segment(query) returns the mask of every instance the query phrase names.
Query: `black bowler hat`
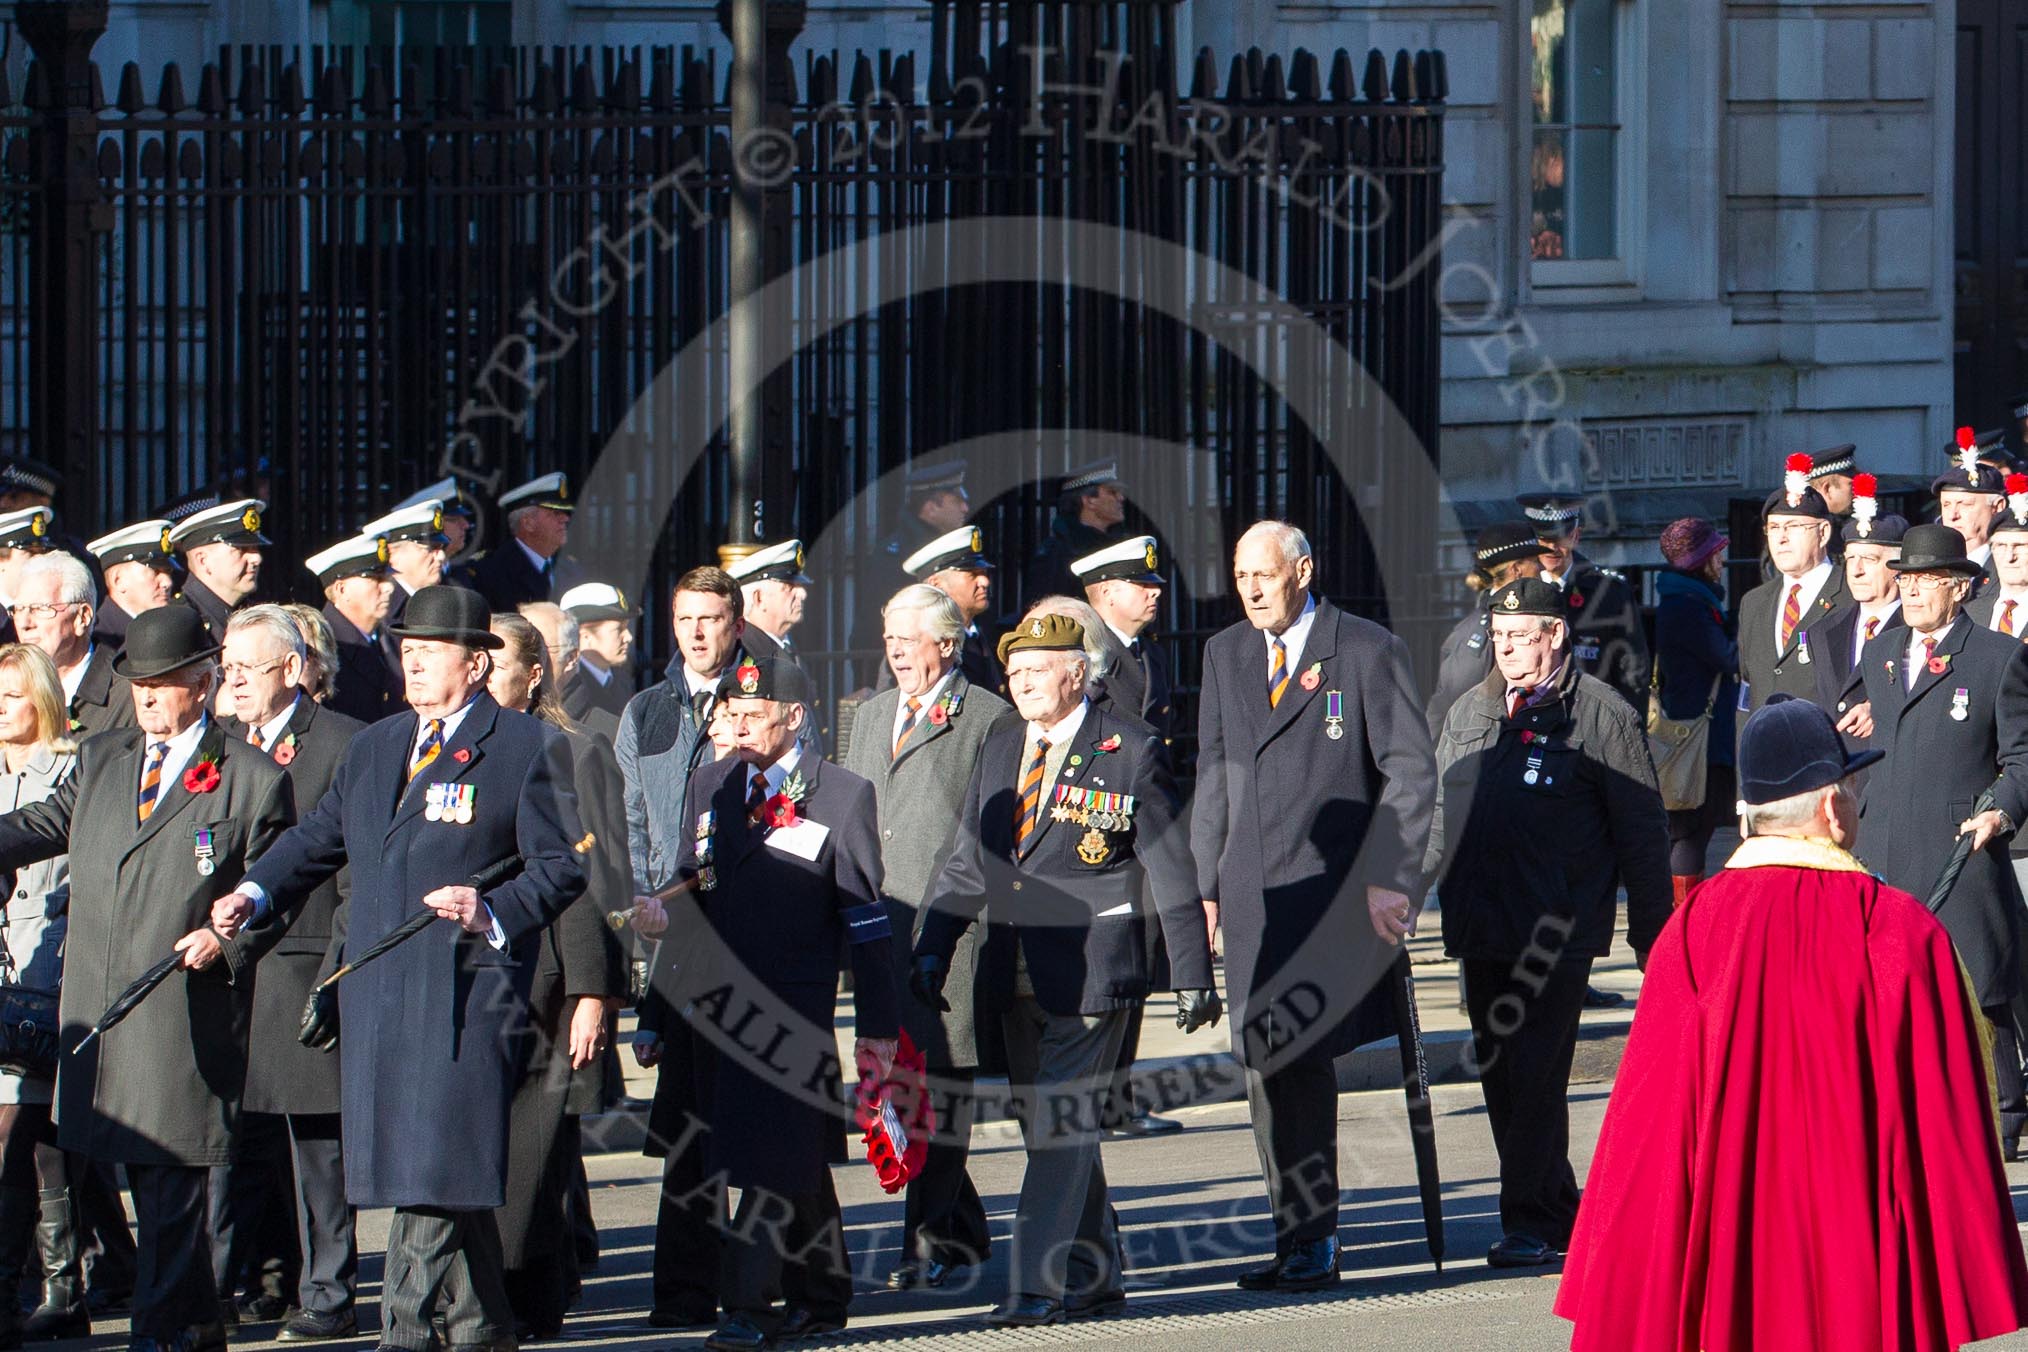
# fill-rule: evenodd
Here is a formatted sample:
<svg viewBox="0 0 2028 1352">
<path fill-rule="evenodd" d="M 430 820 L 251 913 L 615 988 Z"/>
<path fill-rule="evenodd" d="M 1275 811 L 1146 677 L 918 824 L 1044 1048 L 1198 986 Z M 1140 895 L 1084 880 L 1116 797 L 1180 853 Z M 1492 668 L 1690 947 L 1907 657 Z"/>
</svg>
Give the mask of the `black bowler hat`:
<svg viewBox="0 0 2028 1352">
<path fill-rule="evenodd" d="M 403 612 L 403 625 L 391 627 L 388 632 L 398 639 L 442 640 L 479 648 L 498 649 L 505 641 L 489 629 L 491 609 L 481 594 L 455 585 L 440 584 L 423 587 L 411 596 Z"/>
<path fill-rule="evenodd" d="M 1957 530 L 1940 524 L 1927 524 L 1909 528 L 1903 535 L 1901 557 L 1887 564 L 1891 570 L 1911 572 L 1950 572 L 1969 577 L 1983 574 L 1982 566 L 1967 557 L 1964 538 Z"/>
<path fill-rule="evenodd" d="M 168 604 L 144 612 L 130 620 L 124 648 L 112 664 L 117 674 L 131 681 L 158 678 L 182 670 L 217 654 L 221 647 L 211 642 L 199 612 L 184 604 Z"/>
<path fill-rule="evenodd" d="M 1564 618 L 1567 605 L 1563 589 L 1542 578 L 1519 578 L 1494 592 L 1490 601 L 1490 614 L 1495 615 L 1526 615 L 1550 618 Z"/>
<path fill-rule="evenodd" d="M 1849 756 L 1830 716 L 1815 704 L 1779 692 L 1748 719 L 1739 738 L 1738 765 L 1741 798 L 1750 806 L 1760 806 L 1824 788 L 1884 758 L 1882 750 L 1866 750 Z"/>
<path fill-rule="evenodd" d="M 742 655 L 742 660 L 720 680 L 717 692 L 718 700 L 744 698 L 786 703 L 809 703 L 813 693 L 808 676 L 798 664 L 785 658 L 756 659 Z"/>
</svg>

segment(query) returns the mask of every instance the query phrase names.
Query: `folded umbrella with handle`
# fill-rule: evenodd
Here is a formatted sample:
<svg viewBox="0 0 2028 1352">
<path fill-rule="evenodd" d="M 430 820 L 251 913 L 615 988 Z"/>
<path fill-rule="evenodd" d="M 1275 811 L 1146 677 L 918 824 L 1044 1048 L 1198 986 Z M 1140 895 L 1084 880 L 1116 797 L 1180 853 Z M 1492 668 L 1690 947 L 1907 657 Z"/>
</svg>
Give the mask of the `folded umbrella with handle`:
<svg viewBox="0 0 2028 1352">
<path fill-rule="evenodd" d="M 81 1052 L 101 1035 L 123 1021 L 139 1003 L 163 983 L 183 962 L 183 953 L 178 950 L 151 967 L 119 994 L 72 1051 Z"/>
<path fill-rule="evenodd" d="M 303 1045 L 323 1050 L 334 1046 L 338 1035 L 336 986 L 346 976 L 384 955 L 430 926 L 439 917 L 432 911 L 422 908 L 359 954 L 313 986 L 302 1012 L 298 1037 Z M 506 880 L 522 862 L 519 853 L 502 858 L 469 876 L 464 885 L 483 892 Z M 572 849 L 579 854 L 589 853 L 597 838 L 588 832 Z"/>
</svg>

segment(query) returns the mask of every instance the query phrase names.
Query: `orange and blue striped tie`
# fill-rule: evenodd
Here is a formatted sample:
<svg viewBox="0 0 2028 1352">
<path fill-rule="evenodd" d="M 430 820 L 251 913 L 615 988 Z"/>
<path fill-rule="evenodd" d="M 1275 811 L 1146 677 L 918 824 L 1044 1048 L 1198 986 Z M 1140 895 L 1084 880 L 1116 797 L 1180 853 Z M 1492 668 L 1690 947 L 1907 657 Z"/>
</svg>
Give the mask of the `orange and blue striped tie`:
<svg viewBox="0 0 2028 1352">
<path fill-rule="evenodd" d="M 407 777 L 411 781 L 431 764 L 441 752 L 443 744 L 441 734 L 443 723 L 441 719 L 430 719 L 427 725 L 427 733 L 412 759 Z"/>
<path fill-rule="evenodd" d="M 1278 635 L 1271 640 L 1271 660 L 1268 683 L 1271 709 L 1277 707 L 1286 690 L 1289 680 L 1286 646 Z"/>
<path fill-rule="evenodd" d="M 1017 819 L 1017 849 L 1024 849 L 1039 821 L 1043 782 L 1046 772 L 1046 760 L 1050 745 L 1046 738 L 1038 738 L 1033 755 L 1022 778 Z"/>
<path fill-rule="evenodd" d="M 149 819 L 158 799 L 162 775 L 162 771 L 167 749 L 166 742 L 153 742 L 147 749 L 137 808 L 139 821 L 144 822 Z"/>
<path fill-rule="evenodd" d="M 911 697 L 907 701 L 907 712 L 895 741 L 892 754 L 897 757 L 917 724 L 917 717 L 922 703 L 920 698 Z"/>
</svg>

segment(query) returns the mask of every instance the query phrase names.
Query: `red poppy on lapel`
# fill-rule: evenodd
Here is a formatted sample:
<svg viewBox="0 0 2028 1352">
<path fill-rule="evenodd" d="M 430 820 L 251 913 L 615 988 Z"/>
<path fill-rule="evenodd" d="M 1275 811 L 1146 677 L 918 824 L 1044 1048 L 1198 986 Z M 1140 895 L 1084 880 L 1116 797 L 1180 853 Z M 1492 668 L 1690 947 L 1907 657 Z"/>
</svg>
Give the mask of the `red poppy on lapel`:
<svg viewBox="0 0 2028 1352">
<path fill-rule="evenodd" d="M 1948 667 L 1948 658 L 1943 656 L 1928 658 L 1927 669 L 1931 674 L 1940 675 L 1945 673 Z"/>
<path fill-rule="evenodd" d="M 795 802 L 785 793 L 778 793 L 766 801 L 761 814 L 762 822 L 775 829 L 787 829 L 796 826 L 799 819 Z"/>
<path fill-rule="evenodd" d="M 272 754 L 277 765 L 285 767 L 291 763 L 295 757 L 296 751 L 293 741 L 285 740 L 276 746 Z"/>
<path fill-rule="evenodd" d="M 1121 745 L 1121 739 L 1118 734 L 1114 734 L 1103 741 L 1095 745 L 1094 751 L 1101 754 L 1117 752 Z"/>
<path fill-rule="evenodd" d="M 1536 734 L 1531 730 L 1523 730 L 1521 733 L 1521 739 L 1524 744 L 1531 743 L 1535 738 Z"/>
<path fill-rule="evenodd" d="M 1318 670 L 1313 667 L 1305 672 L 1300 679 L 1300 686 L 1307 691 L 1314 691 L 1320 683 L 1320 676 Z"/>
<path fill-rule="evenodd" d="M 219 787 L 221 776 L 216 760 L 207 756 L 186 769 L 182 779 L 183 787 L 190 793 L 208 793 Z"/>
<path fill-rule="evenodd" d="M 1575 609 L 1581 608 L 1584 603 L 1584 599 L 1582 595 L 1574 592 L 1570 595 L 1569 607 Z"/>
<path fill-rule="evenodd" d="M 459 764 L 465 764 L 470 761 L 471 755 L 469 749 L 464 748 L 460 748 L 454 752 L 452 757 L 455 762 Z"/>
<path fill-rule="evenodd" d="M 948 716 L 944 705 L 940 703 L 933 706 L 928 716 L 931 723 L 937 726 L 941 726 L 947 722 Z"/>
</svg>

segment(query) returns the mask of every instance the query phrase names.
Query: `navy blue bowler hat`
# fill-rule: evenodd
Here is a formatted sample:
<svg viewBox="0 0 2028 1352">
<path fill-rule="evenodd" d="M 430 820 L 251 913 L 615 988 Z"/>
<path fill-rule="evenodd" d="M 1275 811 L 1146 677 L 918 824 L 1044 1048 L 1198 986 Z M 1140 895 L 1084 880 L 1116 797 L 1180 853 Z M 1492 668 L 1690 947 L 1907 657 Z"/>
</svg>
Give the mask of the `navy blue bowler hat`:
<svg viewBox="0 0 2028 1352">
<path fill-rule="evenodd" d="M 1824 788 L 1884 758 L 1882 750 L 1867 750 L 1849 756 L 1829 714 L 1811 702 L 1778 693 L 1748 719 L 1742 732 L 1738 750 L 1739 795 L 1747 805 L 1760 806 Z"/>
</svg>

